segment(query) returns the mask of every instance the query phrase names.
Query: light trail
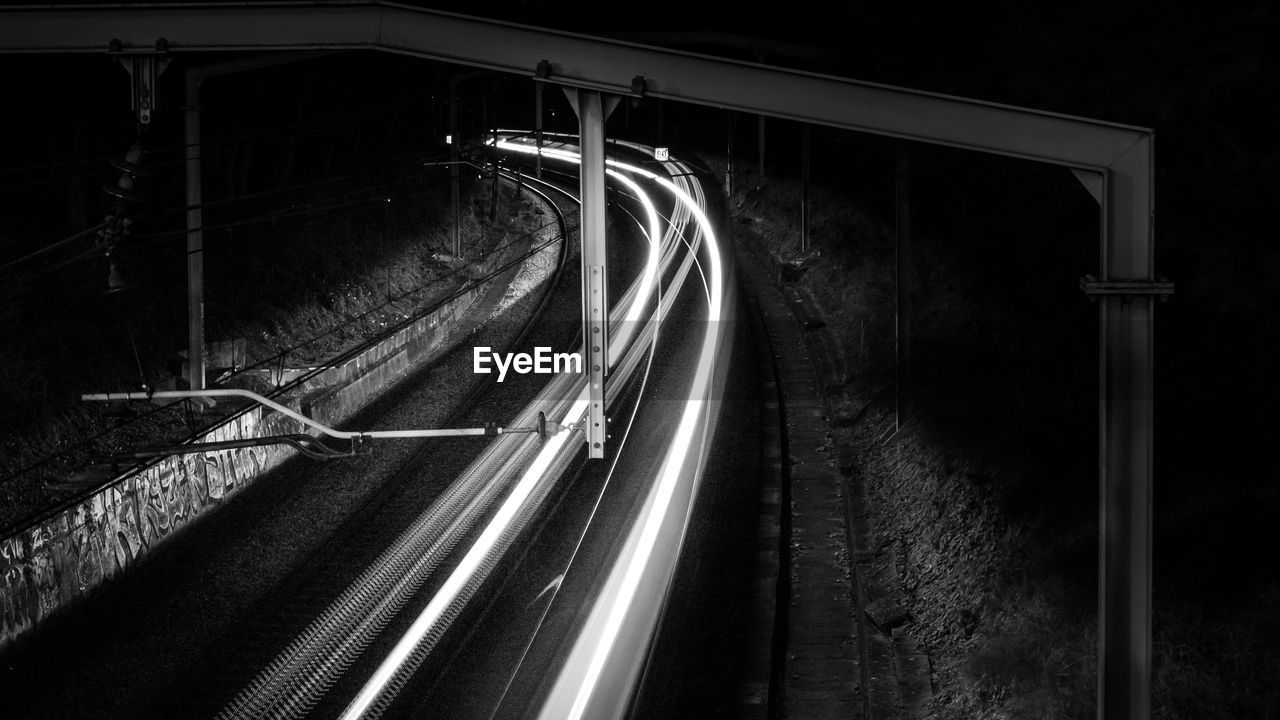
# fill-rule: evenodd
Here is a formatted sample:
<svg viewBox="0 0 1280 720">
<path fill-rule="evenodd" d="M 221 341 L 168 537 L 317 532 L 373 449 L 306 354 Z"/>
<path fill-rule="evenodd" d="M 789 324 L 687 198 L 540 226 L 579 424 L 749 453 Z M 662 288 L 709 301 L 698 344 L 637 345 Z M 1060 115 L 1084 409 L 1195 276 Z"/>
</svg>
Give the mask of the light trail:
<svg viewBox="0 0 1280 720">
<path fill-rule="evenodd" d="M 562 432 L 551 437 L 542 448 L 498 511 L 446 581 L 349 705 L 340 717 L 345 720 L 363 717 L 407 660 L 417 646 L 435 626 L 445 612 L 480 568 L 483 561 L 499 540 L 570 437 L 572 433 Z M 573 405 L 565 417 L 581 417 L 587 412 L 588 400 L 581 396 Z"/>
<path fill-rule="evenodd" d="M 468 588 L 534 492 L 558 456 L 567 449 L 566 444 L 575 433 L 561 432 L 554 435 L 542 448 L 480 535 L 426 606 L 340 716 L 344 720 L 351 720 L 381 713 L 379 702 L 392 686 L 399 673 L 407 668 L 416 649 L 440 623 L 454 603 L 467 600 Z M 634 327 L 639 323 L 627 321 L 643 310 L 658 280 L 661 246 L 654 240 L 661 234 L 657 211 L 639 184 L 612 170 L 612 175 L 632 189 L 642 201 L 649 219 L 649 251 L 642 277 L 631 288 L 621 316 L 623 327 Z M 576 426 L 585 417 L 589 403 L 588 389 L 585 380 L 575 381 L 578 391 L 576 398 L 558 422 L 563 426 Z M 635 330 L 624 333 L 625 340 L 617 345 L 619 354 L 626 347 Z"/>
<path fill-rule="evenodd" d="M 627 309 L 620 327 L 621 332 L 612 337 L 608 348 L 609 354 L 607 361 L 611 367 L 618 361 L 623 349 L 629 346 L 656 283 L 660 256 L 654 252 L 649 252 L 639 284 L 637 296 L 627 301 Z M 649 197 L 636 182 L 618 170 L 606 169 L 606 173 L 628 187 L 643 206 L 649 222 L 648 236 L 652 245 L 661 235 L 659 213 Z M 581 165 L 580 155 L 570 151 L 543 147 L 542 152 L 543 156 Z M 529 154 L 538 154 L 538 148 L 501 139 L 496 145 L 498 149 Z M 629 171 L 640 170 L 635 166 L 612 164 Z M 485 142 L 492 145 L 494 141 L 490 139 Z"/>
<path fill-rule="evenodd" d="M 702 275 L 708 298 L 708 313 L 694 377 L 675 432 L 657 476 L 657 480 L 627 538 L 621 554 L 574 645 L 539 716 L 540 720 L 603 718 L 621 715 L 625 698 L 615 697 L 597 698 L 597 692 L 610 661 L 614 659 L 626 621 L 636 607 L 637 592 L 645 575 L 666 574 L 662 589 L 668 588 L 678 554 L 679 542 L 664 558 L 668 561 L 660 568 L 651 566 L 664 524 L 673 516 L 681 519 L 681 538 L 704 460 L 710 395 L 721 338 L 724 287 L 723 266 L 715 233 L 698 200 L 668 179 L 636 166 L 609 159 L 605 163 L 653 181 L 672 193 L 697 222 L 701 237 L 706 239 L 710 271 Z M 620 666 L 614 683 L 628 688 L 639 666 L 635 656 L 613 663 Z M 703 443 L 694 468 L 688 468 L 691 448 L 700 428 L 703 432 Z M 497 146 L 522 152 L 538 152 L 538 148 L 502 140 Z M 683 513 L 669 513 L 680 489 L 689 502 Z M 564 157 L 573 153 L 555 148 L 541 150 L 549 157 Z M 633 630 L 632 635 L 651 636 L 653 625 Z M 697 242 L 689 244 L 691 256 L 697 252 Z"/>
<path fill-rule="evenodd" d="M 657 484 L 631 531 L 621 557 L 615 566 L 539 716 L 541 720 L 603 718 L 621 712 L 620 698 L 604 698 L 587 714 L 607 665 L 618 647 L 623 625 L 636 603 L 637 592 L 655 554 L 660 533 L 682 480 L 696 485 L 698 472 L 686 472 L 686 465 L 696 433 L 707 417 L 709 395 L 718 347 L 723 291 L 722 264 L 715 235 L 706 216 L 689 195 L 669 181 L 636 167 L 635 172 L 657 181 L 678 197 L 694 215 L 707 241 L 711 283 L 707 322 L 695 375 L 674 436 L 658 475 Z M 678 546 L 666 557 L 665 571 L 672 572 L 678 552 Z M 636 632 L 647 637 L 652 631 L 650 626 Z M 620 671 L 634 673 L 624 663 Z M 630 667 L 639 669 L 632 658 Z M 686 513 L 678 513 L 682 521 Z"/>
</svg>

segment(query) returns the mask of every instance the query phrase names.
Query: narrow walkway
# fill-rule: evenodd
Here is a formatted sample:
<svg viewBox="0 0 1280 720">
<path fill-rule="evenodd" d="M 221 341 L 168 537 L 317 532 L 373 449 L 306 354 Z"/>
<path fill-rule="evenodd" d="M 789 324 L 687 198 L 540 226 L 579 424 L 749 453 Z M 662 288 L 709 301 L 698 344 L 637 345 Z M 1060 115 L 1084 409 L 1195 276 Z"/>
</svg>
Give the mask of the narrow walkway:
<svg viewBox="0 0 1280 720">
<path fill-rule="evenodd" d="M 757 473 L 758 505 L 755 535 L 755 576 L 752 584 L 751 621 L 747 629 L 749 650 L 737 705 L 737 717 L 743 720 L 764 720 L 778 716 L 777 678 L 772 669 L 778 664 L 777 632 L 778 616 L 786 610 L 778 607 L 778 597 L 787 586 L 780 572 L 783 545 L 781 539 L 789 516 L 782 514 L 782 505 L 788 501 L 782 486 L 783 469 L 782 414 L 778 385 L 773 372 L 774 359 L 757 299 L 749 293 L 744 304 L 749 325 L 759 390 L 759 453 Z"/>
<path fill-rule="evenodd" d="M 865 718 L 862 663 L 857 639 L 860 631 L 851 569 L 844 483 L 836 467 L 836 455 L 821 389 L 817 384 L 804 336 L 803 320 L 797 320 L 757 259 L 741 251 L 738 257 L 738 269 L 745 295 L 758 306 L 768 333 L 785 427 L 783 472 L 789 477 L 790 524 L 788 557 L 784 558 L 787 607 L 780 609 L 785 628 L 785 649 L 777 673 L 779 698 L 778 717 L 812 720 Z"/>
<path fill-rule="evenodd" d="M 762 556 L 762 571 L 779 567 L 772 675 L 769 691 L 769 718 L 887 720 L 925 718 L 932 691 L 928 656 L 902 629 L 909 620 L 902 601 L 894 550 L 877 539 L 875 510 L 860 479 L 847 429 L 858 417 L 836 417 L 835 406 L 847 369 L 814 299 L 797 286 L 777 285 L 781 269 L 758 251 L 755 238 L 747 236 L 737 243 L 737 275 L 758 336 L 764 338 L 760 366 L 773 368 L 774 378 L 761 378 L 765 400 L 764 416 L 773 415 L 775 431 L 765 421 L 761 433 L 777 440 L 762 449 L 762 474 L 779 480 L 775 490 L 766 483 L 761 487 L 764 498 L 776 498 L 784 512 L 774 515 L 773 537 L 782 536 L 772 559 Z M 767 534 L 766 501 L 762 505 L 760 539 L 763 548 Z"/>
</svg>

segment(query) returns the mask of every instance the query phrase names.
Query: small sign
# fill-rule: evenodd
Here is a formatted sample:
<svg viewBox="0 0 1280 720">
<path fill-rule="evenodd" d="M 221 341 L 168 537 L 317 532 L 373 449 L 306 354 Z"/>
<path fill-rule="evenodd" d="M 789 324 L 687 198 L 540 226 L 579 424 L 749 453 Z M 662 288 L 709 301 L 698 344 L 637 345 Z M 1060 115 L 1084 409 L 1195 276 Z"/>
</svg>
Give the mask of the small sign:
<svg viewBox="0 0 1280 720">
<path fill-rule="evenodd" d="M 654 150 L 654 156 L 657 161 L 667 161 L 669 158 L 669 148 L 665 147 L 656 147 Z"/>
</svg>

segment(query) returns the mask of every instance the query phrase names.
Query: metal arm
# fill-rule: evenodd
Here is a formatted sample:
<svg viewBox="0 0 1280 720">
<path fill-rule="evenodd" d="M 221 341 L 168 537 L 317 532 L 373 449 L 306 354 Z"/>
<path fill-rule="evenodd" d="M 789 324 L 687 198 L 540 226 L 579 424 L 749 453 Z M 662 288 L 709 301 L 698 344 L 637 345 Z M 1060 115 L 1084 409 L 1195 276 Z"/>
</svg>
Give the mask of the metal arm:
<svg viewBox="0 0 1280 720">
<path fill-rule="evenodd" d="M 84 394 L 80 398 L 85 401 L 102 401 L 111 402 L 135 400 L 237 397 L 245 398 L 277 411 L 331 437 L 352 440 L 379 439 L 397 439 L 489 435 L 529 432 L 539 433 L 543 438 L 569 428 L 546 418 L 540 412 L 538 426 L 530 428 L 506 428 L 491 426 L 476 428 L 421 429 L 376 431 L 341 431 L 326 426 L 294 410 L 256 393 L 243 389 L 228 388 L 200 390 L 108 393 Z"/>
</svg>

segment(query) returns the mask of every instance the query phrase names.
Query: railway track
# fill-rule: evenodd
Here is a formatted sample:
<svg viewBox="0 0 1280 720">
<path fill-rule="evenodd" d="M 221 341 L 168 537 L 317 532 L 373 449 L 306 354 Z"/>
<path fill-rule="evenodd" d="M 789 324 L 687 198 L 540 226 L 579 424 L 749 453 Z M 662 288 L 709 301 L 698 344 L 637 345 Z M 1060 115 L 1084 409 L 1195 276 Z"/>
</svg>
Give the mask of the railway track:
<svg viewBox="0 0 1280 720">
<path fill-rule="evenodd" d="M 708 355 L 699 352 L 719 324 L 702 321 L 718 292 L 713 239 L 699 235 L 707 229 L 704 217 L 694 226 L 692 215 L 681 210 L 705 202 L 694 182 L 668 218 L 674 230 L 665 235 L 655 273 L 662 279 L 656 304 L 664 310 L 636 331 L 637 341 L 616 363 L 608 394 L 627 401 L 614 408 L 613 452 L 604 464 L 591 464 L 561 496 L 555 509 L 522 546 L 520 565 L 470 618 L 468 637 L 455 643 L 450 656 L 436 658 L 408 700 L 393 708 L 385 717 L 487 718 L 604 717 L 625 715 L 643 675 L 657 620 L 672 594 L 671 571 L 691 517 L 700 471 L 684 474 L 688 462 L 704 463 L 715 425 L 688 423 L 694 412 L 720 404 L 700 399 L 697 381 Z M 683 435 L 695 443 L 689 455 L 679 447 Z M 561 703 L 566 692 L 578 696 L 572 707 Z M 611 616 L 622 622 L 601 624 L 599 618 Z M 687 168 L 676 166 L 667 169 L 680 176 Z M 598 658 L 582 664 L 583 651 Z M 659 316 L 670 318 L 658 333 Z"/>
<path fill-rule="evenodd" d="M 581 456 L 582 435 L 575 429 L 554 436 L 544 444 L 531 437 L 503 436 L 491 444 L 344 591 L 216 715 L 220 718 L 297 718 L 314 713 L 322 717 L 358 718 L 381 717 L 503 560 L 509 550 L 544 516 L 544 504 L 572 463 Z M 650 284 L 659 286 L 658 305 L 662 303 L 658 268 L 670 266 L 683 247 L 695 247 L 682 234 L 689 217 L 678 205 L 664 243 L 652 242 L 642 278 L 614 302 L 616 325 L 628 320 L 630 306 L 649 302 Z M 562 375 L 552 379 L 511 423 L 527 426 L 538 412 L 559 419 L 585 408 L 585 384 L 576 376 Z M 616 366 L 610 401 L 614 402 L 645 356 L 652 360 L 652 344 L 657 342 L 656 328 L 647 325 L 640 333 L 634 324 L 620 334 L 627 338 L 649 337 L 614 358 Z M 672 284 L 681 287 L 693 264 L 688 255 Z M 369 678 L 356 689 L 351 678 Z M 376 652 L 370 650 L 375 641 L 382 645 Z M 394 619 L 400 626 L 387 631 Z"/>
<path fill-rule="evenodd" d="M 532 544 L 560 543 L 559 528 L 585 546 L 593 505 L 614 473 L 642 473 L 665 445 L 654 432 L 635 457 L 583 473 L 581 432 L 570 429 L 541 442 L 531 435 L 501 435 L 477 455 L 480 441 L 470 438 L 441 440 L 335 463 L 296 462 L 172 544 L 100 601 L 22 668 L 0 668 L 10 678 L 52 684 L 58 659 L 76 651 L 76 625 L 92 628 L 94 655 L 67 662 L 68 671 L 85 680 L 66 693 L 34 688 L 10 707 L 17 717 L 53 717 L 71 706 L 79 717 L 343 717 L 402 716 L 440 689 L 440 680 L 463 665 L 471 622 L 504 602 L 504 589 L 540 581 L 532 609 L 549 623 L 522 626 L 499 614 L 500 626 L 514 628 L 504 673 L 519 669 L 534 680 L 484 679 L 493 698 L 533 697 L 549 669 L 541 646 L 566 643 L 542 630 L 548 625 L 580 626 L 579 597 L 546 584 L 545 575 L 557 567 L 594 565 L 598 578 L 617 553 L 621 536 L 607 537 L 595 547 L 522 563 Z M 706 274 L 696 261 L 698 238 L 685 233 L 693 216 L 673 201 L 664 231 L 653 213 L 613 214 L 626 227 L 637 222 L 653 242 L 610 244 L 611 275 L 642 278 L 627 288 L 616 282 L 610 292 L 617 336 L 631 339 L 613 346 L 607 399 L 619 417 L 633 417 L 651 367 L 657 367 L 658 323 L 636 318 L 654 308 L 690 315 L 708 288 Z M 579 377 L 522 375 L 461 395 L 438 377 L 422 387 L 446 388 L 459 409 L 447 417 L 429 414 L 433 425 L 531 425 L 539 412 L 568 425 L 586 403 Z M 579 267 L 566 260 L 574 242 L 563 242 L 554 284 L 515 300 L 520 322 L 489 319 L 465 341 L 464 354 L 471 345 L 575 347 L 580 341 Z M 411 379 L 348 424 L 419 423 L 405 403 L 435 402 Z M 323 507 L 330 493 L 343 493 L 342 479 L 367 488 L 335 503 L 341 510 L 292 550 L 289 529 L 310 517 L 290 506 Z M 231 587 L 226 605 L 217 600 L 221 588 L 200 583 L 204 577 L 226 578 L 225 571 L 204 570 L 206 552 L 212 565 L 235 565 L 230 581 L 258 588 L 247 592 Z M 649 485 L 618 480 L 610 490 L 628 513 L 641 505 Z M 198 607 L 215 616 L 194 631 L 179 630 L 171 643 L 160 635 Z M 434 368 L 458 388 L 476 380 L 454 357 Z M 170 601 L 180 610 L 149 628 L 146 613 L 111 611 L 157 603 L 149 613 L 165 616 Z M 564 193 L 539 186 L 562 210 Z M 140 649 L 107 659 L 123 642 Z M 695 304 L 672 307 L 676 293 Z M 591 526 L 608 536 L 611 521 Z M 330 478 L 312 483 L 310 473 Z M 663 286 L 682 289 L 666 296 Z"/>
<path fill-rule="evenodd" d="M 186 680 L 158 704 L 157 712 L 180 707 L 184 714 L 218 718 L 336 716 L 353 687 L 351 678 L 370 674 L 365 654 L 374 655 L 384 631 L 397 629 L 396 620 L 442 590 L 441 573 L 457 567 L 459 548 L 477 539 L 478 525 L 491 515 L 544 445 L 533 435 L 502 435 L 470 464 L 457 470 L 457 480 L 445 485 L 438 479 L 453 474 L 467 453 L 449 450 L 442 442 L 423 447 L 359 516 L 348 521 L 317 559 L 295 573 L 231 641 L 196 665 L 201 668 L 217 668 L 213 680 L 204 672 L 201 693 L 191 694 Z M 507 529 L 494 535 L 492 544 L 448 602 L 442 602 L 434 629 L 413 648 L 409 662 L 388 679 L 388 691 L 399 687 L 485 580 L 497 562 L 531 520 L 582 442 L 559 438 L 564 450 L 547 463 L 551 470 L 526 485 L 528 503 L 520 503 Z M 558 418 L 572 403 L 571 378 L 564 376 L 529 403 L 531 388 L 508 382 L 498 397 L 491 386 L 468 396 L 450 422 L 458 425 L 500 417 L 512 407 L 526 406 L 509 425 L 531 425 L 539 411 Z M 548 315 L 577 317 L 577 286 L 563 276 L 575 274 L 563 246 L 554 281 L 510 344 L 516 348 L 536 335 L 538 344 L 571 345 L 579 328 L 553 322 L 540 329 L 538 320 Z M 553 206 L 563 228 L 567 192 L 529 188 Z M 423 465 L 431 465 L 432 481 L 422 483 Z M 388 529 L 405 528 L 391 539 Z M 375 700 L 373 711 L 390 700 Z"/>
<path fill-rule="evenodd" d="M 422 588 L 481 519 L 489 513 L 512 475 L 518 472 L 538 449 L 539 441 L 535 436 L 504 435 L 448 488 L 360 574 L 216 715 L 220 718 L 295 718 L 310 712 L 391 621 Z M 545 293 L 511 344 L 518 347 L 546 308 L 563 272 L 569 243 L 564 213 L 546 192 L 530 187 L 525 190 L 538 196 L 557 216 L 560 233 L 557 267 Z M 474 406 L 478 401 L 479 390 L 466 399 L 464 407 Z M 537 420 L 526 413 L 514 422 L 522 424 Z M 422 644 L 417 654 L 428 652 L 433 643 Z"/>
</svg>

